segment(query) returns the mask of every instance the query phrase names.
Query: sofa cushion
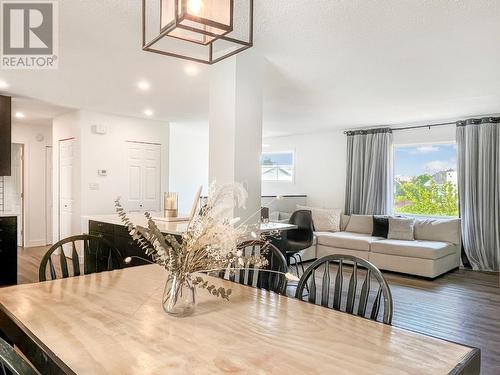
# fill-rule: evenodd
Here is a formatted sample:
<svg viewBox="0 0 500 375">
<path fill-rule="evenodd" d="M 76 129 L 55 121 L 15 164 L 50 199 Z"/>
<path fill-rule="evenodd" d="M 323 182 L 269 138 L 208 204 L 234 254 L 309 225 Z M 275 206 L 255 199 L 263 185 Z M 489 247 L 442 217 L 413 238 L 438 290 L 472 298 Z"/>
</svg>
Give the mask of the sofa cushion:
<svg viewBox="0 0 500 375">
<path fill-rule="evenodd" d="M 312 212 L 312 216 L 315 230 L 320 231 L 330 231 L 335 232 L 340 231 L 340 218 L 342 210 L 340 209 L 327 209 L 305 206 L 297 205 L 297 210 L 309 210 Z"/>
<path fill-rule="evenodd" d="M 372 215 L 351 215 L 349 221 L 345 230 L 348 232 L 361 233 L 371 235 L 373 230 L 373 219 Z"/>
<path fill-rule="evenodd" d="M 316 236 L 318 240 L 318 244 L 332 247 L 366 251 L 370 251 L 370 244 L 377 240 L 384 239 L 381 237 L 373 237 L 369 234 L 358 233 L 348 232 L 315 232 Z"/>
<path fill-rule="evenodd" d="M 340 225 L 341 231 L 345 231 L 351 216 L 342 214 L 340 220 Z"/>
<path fill-rule="evenodd" d="M 387 237 L 388 239 L 403 240 L 414 240 L 414 227 L 415 219 L 411 218 L 403 218 L 389 217 L 389 229 Z"/>
<path fill-rule="evenodd" d="M 382 240 L 371 243 L 371 252 L 382 254 L 403 256 L 413 258 L 434 259 L 438 259 L 450 254 L 457 252 L 456 245 L 445 242 L 431 241 L 423 241 L 415 240 L 417 241 L 394 240 L 388 239 L 386 240 Z"/>
<path fill-rule="evenodd" d="M 418 219 L 415 224 L 415 239 L 419 240 L 440 241 L 448 242 L 456 244 L 460 244 L 461 240 L 460 219 Z"/>
</svg>

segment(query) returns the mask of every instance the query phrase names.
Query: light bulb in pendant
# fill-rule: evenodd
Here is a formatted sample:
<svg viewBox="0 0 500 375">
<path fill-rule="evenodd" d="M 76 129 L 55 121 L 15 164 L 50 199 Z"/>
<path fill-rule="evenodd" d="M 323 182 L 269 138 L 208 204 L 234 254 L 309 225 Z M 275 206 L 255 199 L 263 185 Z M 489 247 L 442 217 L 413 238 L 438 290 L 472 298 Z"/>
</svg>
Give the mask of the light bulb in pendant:
<svg viewBox="0 0 500 375">
<path fill-rule="evenodd" d="M 202 0 L 189 0 L 188 3 L 188 10 L 190 14 L 199 15 L 201 12 L 203 5 Z"/>
</svg>

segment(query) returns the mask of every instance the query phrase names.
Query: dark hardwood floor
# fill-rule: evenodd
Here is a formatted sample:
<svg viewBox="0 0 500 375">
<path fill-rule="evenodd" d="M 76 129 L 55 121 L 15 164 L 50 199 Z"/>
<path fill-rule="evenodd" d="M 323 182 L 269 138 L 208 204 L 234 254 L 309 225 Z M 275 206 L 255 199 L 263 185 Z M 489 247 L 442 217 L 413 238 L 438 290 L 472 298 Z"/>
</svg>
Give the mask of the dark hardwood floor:
<svg viewBox="0 0 500 375">
<path fill-rule="evenodd" d="M 44 254 L 46 253 L 50 246 L 45 246 L 41 247 L 36 247 L 28 248 L 18 247 L 18 283 L 22 284 L 38 282 L 38 275 L 40 262 Z"/>
<path fill-rule="evenodd" d="M 471 346 L 480 348 L 482 357 L 482 374 L 500 374 L 500 281 L 499 274 L 461 270 L 455 270 L 433 281 L 391 273 L 384 273 L 392 291 L 394 303 L 394 310 L 393 325 L 414 331 Z M 48 247 L 19 249 L 19 283 L 29 283 L 38 281 L 38 264 Z"/>
</svg>

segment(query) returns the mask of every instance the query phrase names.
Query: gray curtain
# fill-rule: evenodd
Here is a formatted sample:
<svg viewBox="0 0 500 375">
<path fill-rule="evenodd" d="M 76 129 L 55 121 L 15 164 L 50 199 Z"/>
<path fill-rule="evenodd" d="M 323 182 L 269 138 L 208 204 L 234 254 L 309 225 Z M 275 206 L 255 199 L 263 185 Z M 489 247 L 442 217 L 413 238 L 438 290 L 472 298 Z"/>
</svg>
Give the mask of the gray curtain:
<svg viewBox="0 0 500 375">
<path fill-rule="evenodd" d="M 484 118 L 457 122 L 458 176 L 461 220 L 463 243 L 465 252 L 473 269 L 488 271 L 498 271 L 500 262 L 500 118 Z"/>
<path fill-rule="evenodd" d="M 392 140 L 392 131 L 388 128 L 347 132 L 347 168 L 345 214 L 384 214 L 388 213 L 390 155 Z"/>
</svg>

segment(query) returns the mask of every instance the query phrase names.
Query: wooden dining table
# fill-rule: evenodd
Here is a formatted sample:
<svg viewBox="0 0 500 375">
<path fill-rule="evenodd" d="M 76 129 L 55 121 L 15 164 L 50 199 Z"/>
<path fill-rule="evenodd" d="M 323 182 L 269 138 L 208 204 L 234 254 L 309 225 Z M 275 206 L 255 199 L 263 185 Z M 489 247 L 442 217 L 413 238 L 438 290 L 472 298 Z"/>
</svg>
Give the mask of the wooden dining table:
<svg viewBox="0 0 500 375">
<path fill-rule="evenodd" d="M 0 331 L 17 346 L 42 374 L 268 374 L 478 374 L 480 366 L 479 350 L 344 313 L 265 291 L 219 279 L 210 279 L 217 285 L 232 289 L 230 301 L 215 298 L 205 290 L 197 290 L 197 305 L 194 315 L 183 318 L 172 317 L 163 312 L 160 302 L 167 273 L 156 264 L 33 284 L 22 285 L 0 289 Z"/>
</svg>

